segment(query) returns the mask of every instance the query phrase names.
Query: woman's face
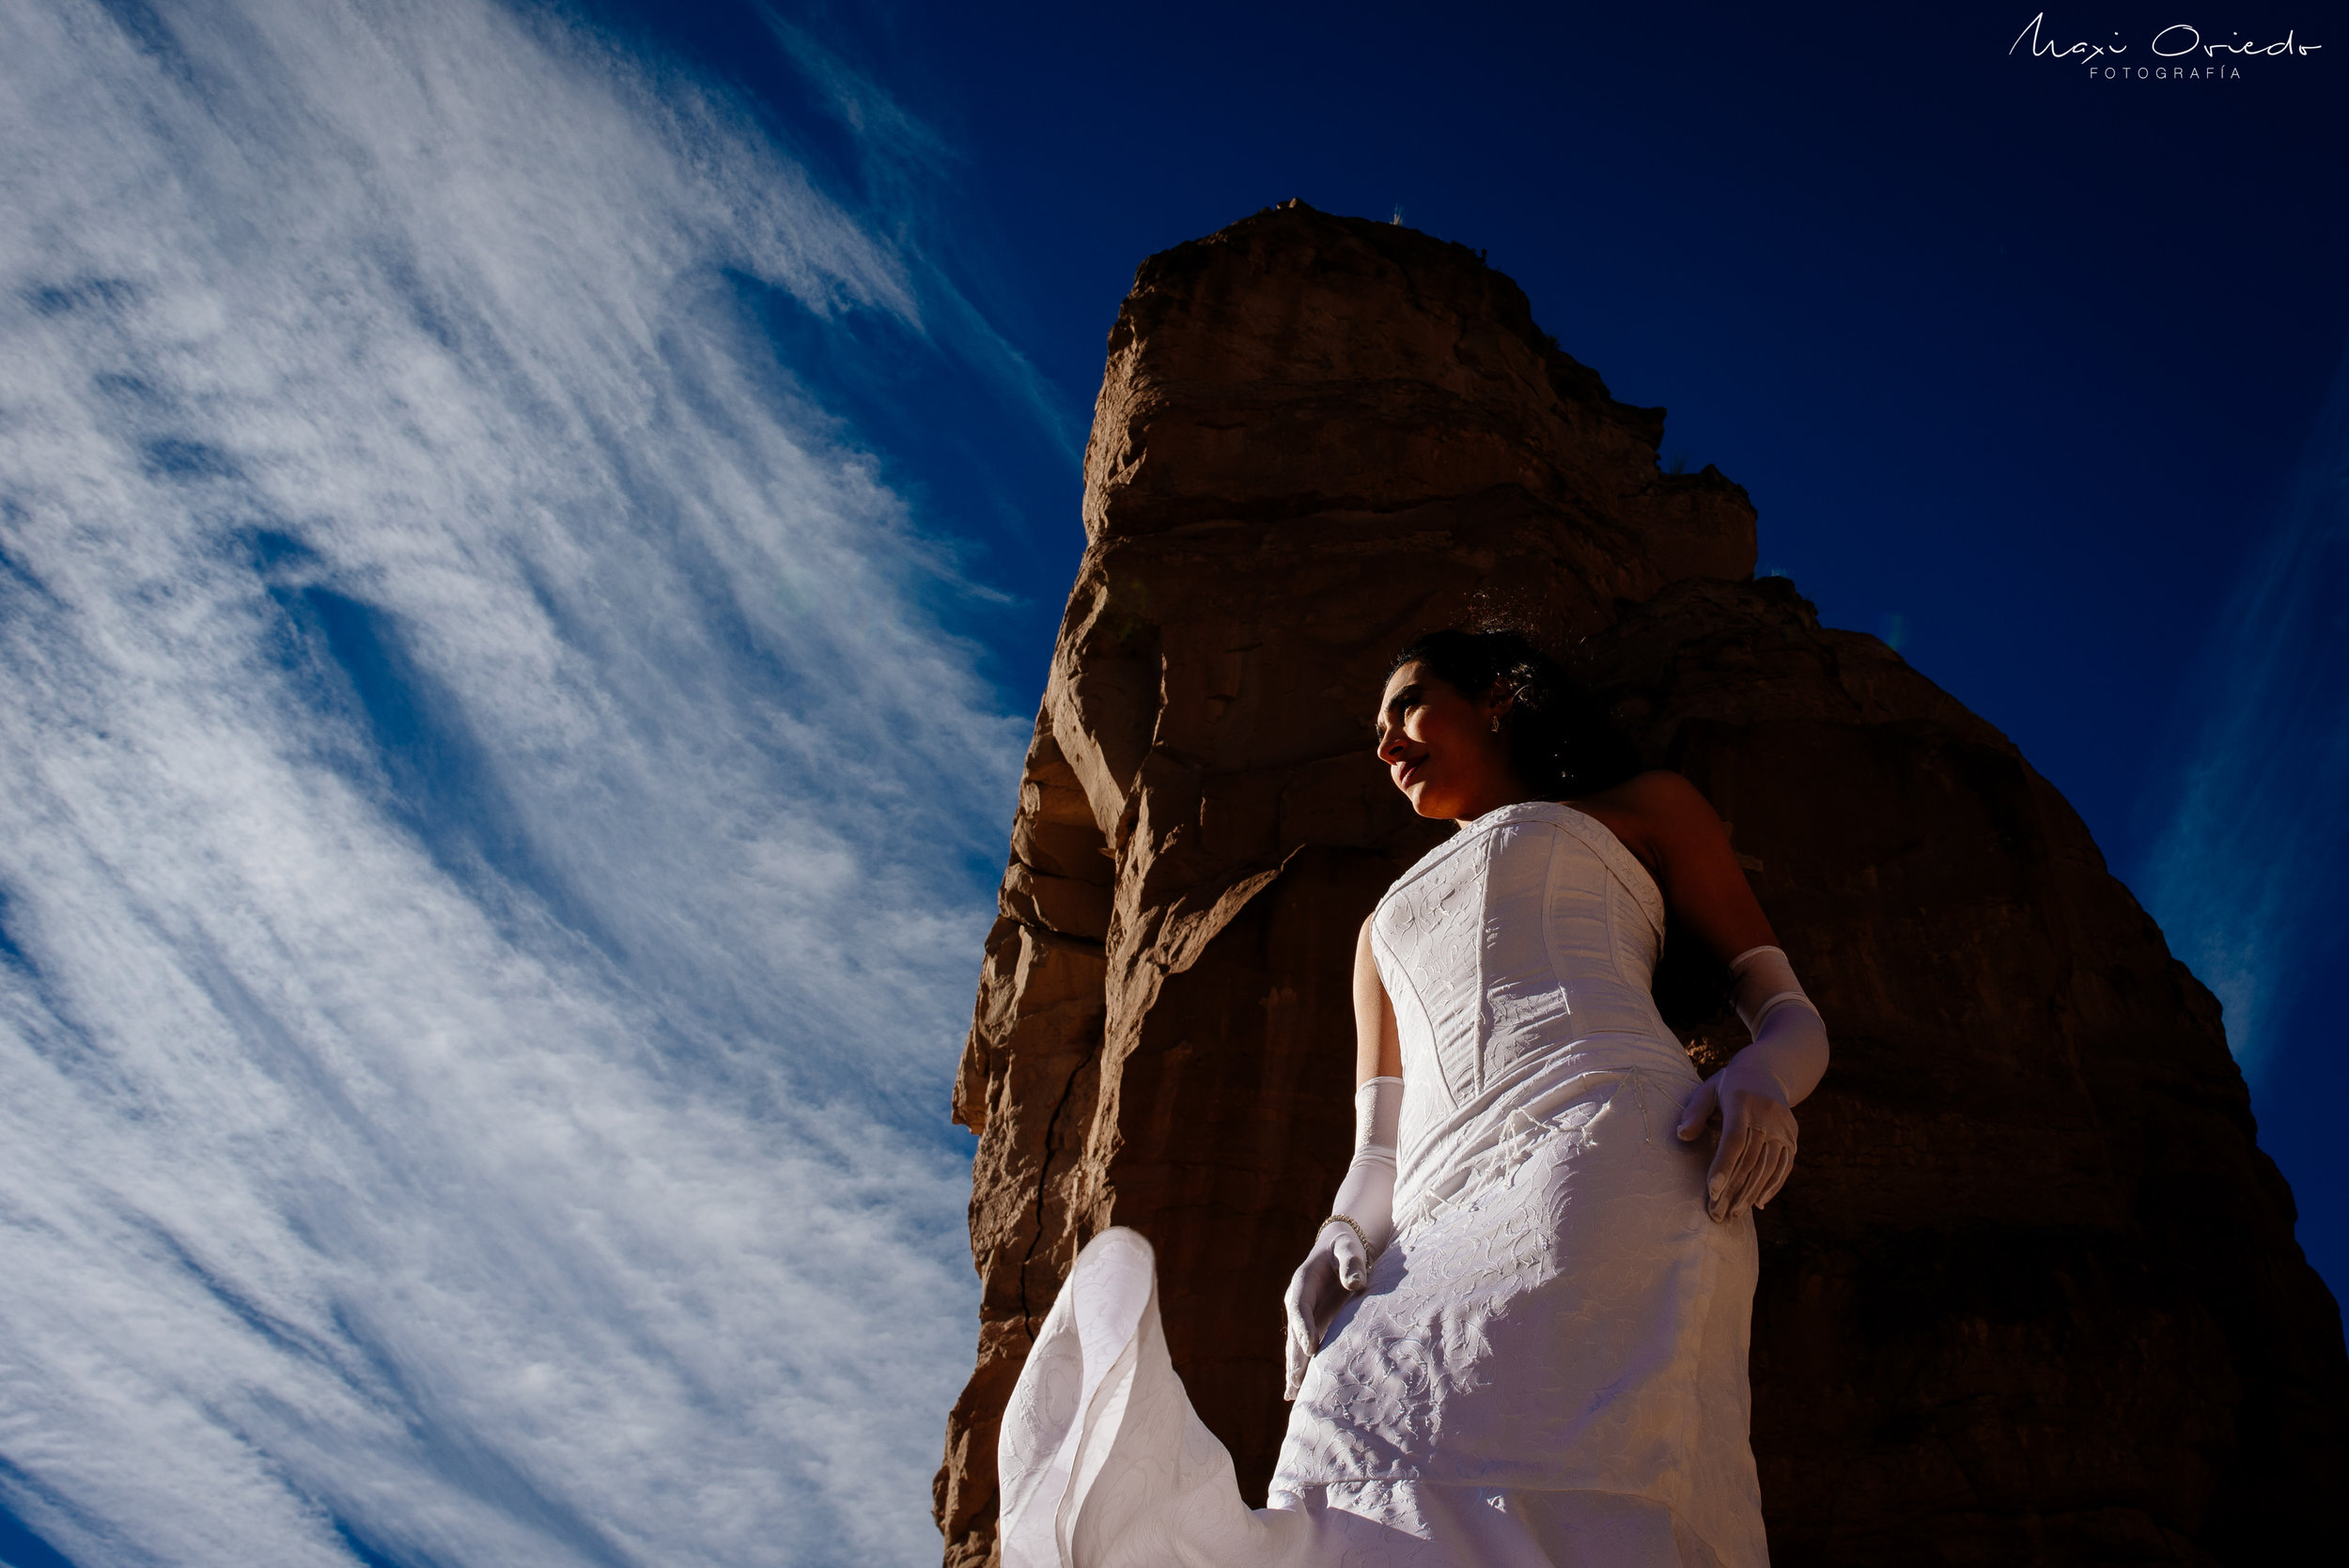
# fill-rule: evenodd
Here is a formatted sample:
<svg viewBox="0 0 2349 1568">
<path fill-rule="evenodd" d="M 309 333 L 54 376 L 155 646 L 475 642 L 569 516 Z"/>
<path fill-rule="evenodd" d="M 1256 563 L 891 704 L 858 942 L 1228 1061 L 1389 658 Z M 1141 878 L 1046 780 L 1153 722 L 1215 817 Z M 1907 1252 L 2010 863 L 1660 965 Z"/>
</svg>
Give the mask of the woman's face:
<svg viewBox="0 0 2349 1568">
<path fill-rule="evenodd" d="M 1507 699 L 1472 701 L 1416 660 L 1398 668 L 1389 678 L 1377 720 L 1377 755 L 1389 769 L 1391 779 L 1422 816 L 1465 819 L 1517 799 L 1504 737 L 1494 729 L 1495 718 L 1508 706 Z"/>
</svg>

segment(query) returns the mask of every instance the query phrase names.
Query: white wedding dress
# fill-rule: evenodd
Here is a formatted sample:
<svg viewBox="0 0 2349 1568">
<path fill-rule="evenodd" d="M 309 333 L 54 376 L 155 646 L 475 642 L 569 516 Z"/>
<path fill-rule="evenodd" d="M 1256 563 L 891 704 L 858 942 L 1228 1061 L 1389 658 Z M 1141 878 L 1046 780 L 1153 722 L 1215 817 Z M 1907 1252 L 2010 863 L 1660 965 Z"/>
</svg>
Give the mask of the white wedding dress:
<svg viewBox="0 0 2349 1568">
<path fill-rule="evenodd" d="M 1675 1118 L 1699 1078 L 1655 1008 L 1649 988 L 1666 910 L 1648 873 L 1599 822 L 1563 804 L 1528 801 L 1474 819 L 1396 881 L 1375 911 L 1373 951 L 1397 1016 L 1405 1078 L 1393 1241 L 1377 1261 L 1368 1288 L 1341 1308 L 1302 1384 L 1264 1510 L 1245 1506 L 1227 1452 L 1193 1414 L 1162 1340 L 1150 1246 L 1131 1230 L 1109 1229 L 1085 1247 L 1039 1333 L 1007 1408 L 998 1448 L 1004 1568 L 1766 1568 L 1767 1558 L 1749 1436 L 1748 1343 L 1757 1250 L 1750 1219 L 1714 1223 L 1703 1203 L 1710 1141 L 1680 1141 Z"/>
</svg>

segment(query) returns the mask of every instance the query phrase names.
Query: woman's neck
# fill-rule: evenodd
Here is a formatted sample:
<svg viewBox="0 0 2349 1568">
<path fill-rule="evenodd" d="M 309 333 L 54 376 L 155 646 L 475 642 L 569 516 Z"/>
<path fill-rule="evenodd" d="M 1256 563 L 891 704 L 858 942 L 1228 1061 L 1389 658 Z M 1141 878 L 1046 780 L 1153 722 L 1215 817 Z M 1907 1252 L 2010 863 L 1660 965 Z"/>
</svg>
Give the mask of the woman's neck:
<svg viewBox="0 0 2349 1568">
<path fill-rule="evenodd" d="M 1540 799 L 1538 795 L 1519 784 L 1512 777 L 1472 797 L 1459 815 L 1453 818 L 1456 826 L 1465 827 L 1470 822 L 1497 811 Z"/>
</svg>

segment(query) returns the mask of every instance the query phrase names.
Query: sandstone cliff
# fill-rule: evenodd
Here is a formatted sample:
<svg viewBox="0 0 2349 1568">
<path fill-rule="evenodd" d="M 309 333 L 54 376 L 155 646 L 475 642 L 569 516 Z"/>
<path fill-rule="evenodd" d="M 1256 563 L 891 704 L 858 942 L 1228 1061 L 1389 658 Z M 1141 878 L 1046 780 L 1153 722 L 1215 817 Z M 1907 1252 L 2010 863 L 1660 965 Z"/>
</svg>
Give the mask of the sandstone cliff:
<svg viewBox="0 0 2349 1568">
<path fill-rule="evenodd" d="M 1113 332 L 1085 471 L 1088 539 L 1035 729 L 954 1113 L 979 1136 L 971 1229 L 984 1287 L 978 1368 L 951 1418 L 935 1502 L 952 1566 L 992 1560 L 996 1418 L 1076 1248 L 1106 1223 L 1133 1225 L 1158 1246 L 1168 1341 L 1195 1404 L 1260 1498 L 1282 1434 L 1279 1296 L 1341 1175 L 1350 1134 L 1348 967 L 1354 929 L 1387 882 L 1449 829 L 1413 817 L 1370 754 L 1367 720 L 1391 651 L 1413 633 L 1501 607 L 1563 652 L 1657 764 L 1681 768 L 1712 798 L 1836 1040 L 1835 1070 L 1803 1112 L 1803 1156 L 1785 1195 L 1766 1213 L 1753 1361 L 1756 1450 L 1778 1563 L 2264 1562 L 2342 1492 L 2349 1378 L 2337 1307 L 2293 1241 L 2291 1194 L 2261 1152 L 2214 1003 L 2104 863 L 2079 819 L 2006 739 L 1870 637 L 1826 629 L 1786 582 L 1752 580 L 1755 510 L 1719 474 L 1666 474 L 1656 461 L 1664 411 L 1626 406 L 1536 327 L 1522 291 L 1459 245 L 1289 203 L 1144 262 Z M 1706 1063 L 1742 1041 L 1734 1021 L 1692 1017 L 1684 1032 Z"/>
</svg>

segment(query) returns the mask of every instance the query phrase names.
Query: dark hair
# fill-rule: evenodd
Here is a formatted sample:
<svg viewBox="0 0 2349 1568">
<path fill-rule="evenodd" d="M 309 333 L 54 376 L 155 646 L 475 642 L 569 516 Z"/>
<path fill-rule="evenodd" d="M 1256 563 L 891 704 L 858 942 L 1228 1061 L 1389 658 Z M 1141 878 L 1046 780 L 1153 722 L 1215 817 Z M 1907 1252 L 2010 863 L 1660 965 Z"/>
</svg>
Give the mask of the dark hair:
<svg viewBox="0 0 2349 1568">
<path fill-rule="evenodd" d="M 1484 698 L 1500 686 L 1515 698 L 1501 723 L 1514 773 L 1541 799 L 1561 800 L 1584 797 L 1613 786 L 1643 770 L 1642 761 L 1629 740 L 1561 666 L 1520 631 L 1507 627 L 1478 630 L 1445 629 L 1415 638 L 1395 654 L 1387 674 L 1417 660 L 1472 702 Z"/>
</svg>

